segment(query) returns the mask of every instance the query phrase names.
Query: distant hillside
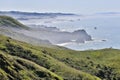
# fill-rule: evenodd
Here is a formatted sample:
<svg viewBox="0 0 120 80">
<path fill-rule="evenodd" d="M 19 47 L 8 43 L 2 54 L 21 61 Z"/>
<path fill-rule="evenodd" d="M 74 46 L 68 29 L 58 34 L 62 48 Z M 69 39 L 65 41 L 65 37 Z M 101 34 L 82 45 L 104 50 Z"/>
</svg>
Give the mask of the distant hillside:
<svg viewBox="0 0 120 80">
<path fill-rule="evenodd" d="M 68 13 L 44 13 L 32 12 L 26 12 L 14 11 L 11 11 L 7 12 L 3 12 L 4 13 L 19 14 L 30 15 L 47 15 L 45 16 L 50 15 L 57 15 L 55 16 L 60 15 L 58 16 L 62 15 L 60 16 L 65 15 L 74 15 L 76 14 Z M 1 13 L 2 13 L 2 12 L 1 12 Z"/>
<path fill-rule="evenodd" d="M 77 14 L 67 13 L 42 13 L 32 12 L 28 12 L 14 11 L 0 11 L 0 15 L 3 15 L 12 16 L 12 17 L 16 15 L 20 17 L 21 16 L 30 16 L 28 17 L 32 16 L 36 17 L 35 16 L 43 17 L 41 16 L 51 17 L 64 16 L 75 16 Z"/>
<path fill-rule="evenodd" d="M 104 12 L 102 13 L 98 13 L 101 14 L 120 14 L 120 12 Z"/>
<path fill-rule="evenodd" d="M 47 45 L 48 47 L 48 44 L 52 44 L 47 40 L 35 39 L 35 38 L 28 36 L 24 35 L 24 33 L 20 30 L 29 30 L 30 28 L 25 25 L 21 23 L 15 19 L 11 17 L 7 16 L 0 16 L 0 34 L 2 34 L 13 38 L 18 40 L 30 43 L 32 42 L 32 44 L 43 45 Z"/>
<path fill-rule="evenodd" d="M 0 16 L 0 27 L 3 26 L 9 27 L 22 28 L 27 29 L 28 27 L 20 23 L 16 20 L 11 17 L 5 16 Z"/>
<path fill-rule="evenodd" d="M 28 42 L 28 43 L 40 45 L 44 45 L 44 44 L 48 46 L 50 44 L 55 44 L 53 45 L 64 43 L 73 42 L 80 43 L 84 43 L 86 41 L 91 41 L 92 39 L 92 37 L 84 30 L 77 30 L 73 32 L 61 31 L 55 27 L 47 27 L 43 29 L 44 28 L 34 28 L 36 26 L 31 27 L 33 28 L 30 27 L 28 27 L 19 22 L 13 18 L 6 16 L 0 16 L 0 33 L 13 38 L 21 41 Z M 64 37 L 66 38 L 63 38 Z"/>
</svg>

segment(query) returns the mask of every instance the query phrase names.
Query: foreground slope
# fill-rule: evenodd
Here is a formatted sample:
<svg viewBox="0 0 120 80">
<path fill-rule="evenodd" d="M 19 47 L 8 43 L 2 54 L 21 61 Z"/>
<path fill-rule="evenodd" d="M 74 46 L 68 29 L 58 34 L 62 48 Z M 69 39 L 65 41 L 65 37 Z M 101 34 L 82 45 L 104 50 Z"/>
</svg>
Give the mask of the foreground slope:
<svg viewBox="0 0 120 80">
<path fill-rule="evenodd" d="M 1 70 L 0 72 L 1 78 L 6 78 L 3 80 L 5 80 L 8 78 L 18 79 L 16 78 L 28 80 L 32 78 L 38 80 L 42 78 L 46 80 L 48 79 L 52 80 L 51 79 L 59 80 L 63 78 L 64 79 L 71 80 L 75 79 L 84 80 L 98 80 L 100 79 L 94 76 L 76 69 L 69 66 L 55 58 L 51 56 L 46 53 L 45 49 L 47 49 L 47 48 L 32 46 L 32 45 L 17 41 L 7 37 L 5 37 L 1 35 L 0 38 L 0 51 L 1 57 L 0 55 L 1 63 L 2 63 L 0 68 Z M 54 49 L 57 50 L 59 51 L 59 49 Z M 62 78 L 58 77 L 61 76 Z M 19 75 L 18 77 L 16 76 Z M 67 54 L 66 52 L 65 54 Z M 6 71 L 7 69 L 7 73 Z M 12 75 L 13 74 L 15 75 Z M 57 76 L 58 75 L 60 76 Z"/>
<path fill-rule="evenodd" d="M 2 36 L 0 36 L 0 80 L 42 80 L 40 79 L 49 80 L 63 80 L 62 78 L 52 72 L 41 66 L 37 64 L 36 63 L 26 59 L 27 58 L 22 58 L 15 56 L 11 55 L 12 52 L 11 51 L 9 55 L 5 50 L 4 52 L 5 47 L 4 49 L 5 46 L 3 46 L 6 41 L 4 40 L 8 38 L 6 38 Z M 29 54 L 29 50 L 22 50 L 27 53 L 28 52 Z M 22 54 L 18 54 L 20 55 L 24 54 L 22 53 L 24 52 L 17 52 Z"/>
<path fill-rule="evenodd" d="M 0 80 L 36 80 L 45 79 L 49 80 L 47 79 L 52 80 L 50 79 L 58 80 L 62 80 L 62 78 L 53 73 L 46 69 L 40 66 L 35 63 L 28 60 L 13 56 L 9 55 L 5 55 L 5 53 L 1 52 L 0 53 L 0 64 L 1 62 L 0 69 Z"/>
<path fill-rule="evenodd" d="M 46 49 L 46 53 L 63 62 L 67 65 L 73 67 L 71 68 L 75 68 L 75 69 L 83 71 L 96 76 L 102 79 L 103 80 L 120 80 L 120 64 L 119 66 L 120 62 L 120 50 L 109 48 L 107 49 L 95 50 L 81 51 L 65 50 L 60 50 Z"/>
<path fill-rule="evenodd" d="M 120 61 L 120 50 L 114 49 L 104 49 L 100 50 L 82 51 L 76 51 L 65 49 L 64 50 L 60 48 L 57 47 L 56 49 L 54 48 L 49 48 L 37 46 L 35 46 L 22 42 L 11 39 L 11 38 L 0 35 L 0 51 L 2 55 L 7 56 L 3 61 L 8 60 L 10 62 L 8 66 L 6 67 L 10 67 L 12 65 L 15 67 L 17 67 L 13 65 L 14 63 L 13 61 L 11 64 L 11 60 L 8 59 L 12 59 L 8 56 L 10 56 L 14 59 L 13 60 L 26 68 L 27 68 L 28 73 L 32 72 L 34 73 L 31 75 L 35 74 L 35 76 L 33 77 L 38 78 L 36 77 L 37 75 L 39 79 L 40 78 L 42 77 L 38 75 L 40 74 L 39 72 L 36 76 L 36 71 L 40 70 L 35 68 L 32 68 L 36 66 L 44 67 L 47 70 L 49 74 L 54 75 L 54 77 L 52 76 L 53 79 L 59 78 L 60 79 L 72 80 L 76 79 L 81 80 L 98 80 L 102 79 L 109 80 L 119 80 L 120 78 L 120 65 L 119 67 Z M 0 67 L 1 65 L 1 74 L 7 75 L 10 73 L 3 73 L 5 72 L 6 68 L 2 68 L 5 65 L 1 64 Z M 11 68 L 18 71 L 17 73 L 21 71 L 21 69 L 17 68 L 19 69 Z M 51 78 L 51 76 L 47 76 L 47 78 Z M 61 76 L 63 78 L 58 77 L 57 75 Z M 25 76 L 28 74 L 22 74 Z M 2 56 L 0 56 L 1 60 L 2 58 Z M 35 65 L 32 67 L 31 66 L 31 65 Z M 14 77 L 16 76 L 11 76 Z M 28 75 L 27 77 L 29 77 Z M 43 73 L 42 74 L 43 76 Z"/>
</svg>

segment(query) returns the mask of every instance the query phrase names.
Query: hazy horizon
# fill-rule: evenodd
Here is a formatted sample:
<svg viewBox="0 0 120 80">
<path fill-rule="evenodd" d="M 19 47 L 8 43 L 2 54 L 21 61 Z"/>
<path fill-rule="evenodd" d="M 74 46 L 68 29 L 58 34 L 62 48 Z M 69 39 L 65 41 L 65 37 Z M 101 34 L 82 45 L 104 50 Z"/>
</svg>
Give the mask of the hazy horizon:
<svg viewBox="0 0 120 80">
<path fill-rule="evenodd" d="M 99 1 L 93 0 L 83 0 L 85 1 L 79 0 L 73 0 L 75 1 L 71 0 L 67 1 L 68 0 L 49 0 L 51 1 L 46 0 L 42 1 L 44 0 L 35 0 L 37 1 L 31 0 L 23 0 L 25 1 L 21 0 L 20 1 L 14 0 L 9 1 L 7 0 L 3 0 L 1 1 L 0 2 L 0 11 L 16 11 L 31 12 L 41 12 L 39 13 L 43 12 L 42 13 L 46 12 L 50 13 L 51 12 L 57 12 L 55 13 L 59 12 L 70 13 L 85 14 L 90 14 L 102 12 L 116 12 L 120 11 L 120 4 L 119 6 L 120 1 L 116 0 L 103 0 Z"/>
</svg>

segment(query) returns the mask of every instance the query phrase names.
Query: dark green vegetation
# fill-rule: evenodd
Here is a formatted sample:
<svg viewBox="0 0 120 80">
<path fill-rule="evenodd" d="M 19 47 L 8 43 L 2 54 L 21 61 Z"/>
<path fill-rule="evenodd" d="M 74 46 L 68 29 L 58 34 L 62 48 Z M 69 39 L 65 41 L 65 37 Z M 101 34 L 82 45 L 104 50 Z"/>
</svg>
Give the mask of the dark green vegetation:
<svg viewBox="0 0 120 80">
<path fill-rule="evenodd" d="M 28 29 L 28 27 L 20 23 L 16 20 L 11 17 L 7 16 L 0 16 L 0 26 L 5 26 L 10 27 L 8 26 L 12 27 L 21 28 Z"/>
<path fill-rule="evenodd" d="M 48 48 L 36 46 L 33 46 L 29 44 L 11 39 L 12 38 L 5 37 L 1 35 L 0 36 L 0 79 L 5 80 L 9 79 L 14 80 L 14 79 L 23 80 L 38 80 L 40 79 L 49 80 L 53 79 L 58 80 L 63 79 L 70 80 L 74 80 L 78 79 L 79 80 L 98 80 L 102 79 L 109 80 L 119 80 L 120 78 L 120 65 L 119 67 L 120 61 L 120 50 L 111 49 L 107 49 L 91 51 L 81 51 L 65 50 L 52 48 Z"/>
<path fill-rule="evenodd" d="M 12 41 L 6 38 L 7 37 L 0 36 L 0 80 L 42 80 L 40 79 L 48 80 L 52 80 L 50 79 L 57 80 L 62 80 L 62 78 L 52 72 L 41 66 L 32 61 L 29 60 L 30 58 L 36 56 L 31 54 L 33 53 L 29 50 L 27 50 L 19 46 L 16 46 L 8 42 L 10 41 Z M 32 57 L 29 57 L 30 56 Z"/>
<path fill-rule="evenodd" d="M 76 69 L 71 67 L 58 59 L 57 59 L 53 57 L 48 54 L 47 54 L 46 50 L 50 51 L 49 50 L 50 48 L 45 48 L 37 46 L 33 46 L 29 44 L 23 43 L 25 42 L 20 42 L 4 36 L 0 35 L 0 64 L 0 79 L 4 80 L 8 79 L 12 79 L 12 80 L 16 79 L 23 80 L 37 80 L 41 79 L 48 80 L 54 79 L 57 80 L 67 79 L 66 80 L 80 79 L 87 80 L 98 80 L 100 79 L 96 77 L 87 73 L 77 70 Z M 51 48 L 51 51 L 50 50 L 51 54 L 53 50 L 59 50 L 58 48 L 56 49 Z M 59 49 L 63 51 L 65 50 Z M 66 53 L 65 53 L 66 55 L 68 54 Z"/>
</svg>

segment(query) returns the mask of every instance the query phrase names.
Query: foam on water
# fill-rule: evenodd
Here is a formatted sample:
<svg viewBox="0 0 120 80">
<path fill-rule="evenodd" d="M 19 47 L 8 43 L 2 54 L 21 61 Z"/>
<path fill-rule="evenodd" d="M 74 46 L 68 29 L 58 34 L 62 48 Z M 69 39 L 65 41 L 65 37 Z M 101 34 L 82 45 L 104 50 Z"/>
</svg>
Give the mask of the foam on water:
<svg viewBox="0 0 120 80">
<path fill-rule="evenodd" d="M 79 44 L 74 42 L 70 42 L 61 44 L 58 45 L 63 46 L 76 50 L 81 50 L 96 49 L 109 48 L 113 47 L 111 48 L 115 48 L 120 49 L 120 35 L 119 37 L 120 31 L 120 16 L 103 16 L 101 17 L 97 17 L 82 19 L 80 21 L 68 22 L 59 23 L 53 24 L 49 24 L 49 25 L 58 27 L 59 28 L 62 30 L 71 31 L 78 29 L 85 29 L 88 33 L 89 34 L 93 37 L 91 38 L 95 38 L 94 41 L 90 41 L 83 43 L 79 43 Z M 95 28 L 96 26 L 96 30 Z"/>
</svg>

